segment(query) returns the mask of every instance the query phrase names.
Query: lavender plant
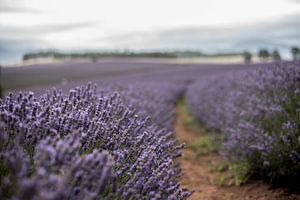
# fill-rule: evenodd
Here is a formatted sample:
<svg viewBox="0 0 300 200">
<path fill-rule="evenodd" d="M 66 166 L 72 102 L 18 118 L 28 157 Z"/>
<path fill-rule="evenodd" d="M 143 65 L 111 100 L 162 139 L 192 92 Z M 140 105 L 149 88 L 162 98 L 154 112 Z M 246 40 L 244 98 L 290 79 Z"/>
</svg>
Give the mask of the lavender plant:
<svg viewBox="0 0 300 200">
<path fill-rule="evenodd" d="M 262 66 L 260 69 L 245 73 L 245 72 L 230 75 L 215 77 L 208 84 L 204 85 L 203 82 L 198 82 L 191 86 L 187 94 L 189 105 L 195 112 L 196 116 L 210 127 L 217 129 L 225 134 L 225 139 L 221 151 L 222 154 L 239 168 L 239 172 L 243 179 L 249 176 L 257 176 L 265 179 L 269 181 L 276 181 L 284 179 L 293 179 L 300 176 L 300 144 L 299 140 L 300 136 L 299 130 L 300 120 L 299 121 L 300 98 L 299 94 L 300 88 L 300 63 L 282 63 L 271 66 Z"/>
<path fill-rule="evenodd" d="M 78 87 L 70 91 L 68 95 L 63 95 L 60 91 L 54 90 L 46 93 L 40 98 L 36 98 L 33 93 L 21 93 L 16 96 L 12 94 L 0 100 L 0 199 L 39 199 L 43 200 L 70 199 L 187 199 L 191 193 L 181 188 L 178 179 L 180 175 L 180 170 L 173 160 L 180 155 L 183 145 L 178 145 L 176 141 L 172 139 L 173 135 L 167 128 L 163 129 L 154 122 L 159 120 L 159 114 L 151 122 L 150 117 L 142 115 L 143 101 L 139 102 L 139 106 L 135 103 L 138 99 L 128 96 L 124 100 L 119 93 L 131 94 L 132 90 L 116 92 L 97 92 L 97 87 L 89 84 L 85 87 Z M 152 90 L 148 88 L 149 95 L 154 99 L 162 98 L 149 92 Z M 170 108 L 161 104 L 159 108 L 167 112 Z M 135 92 L 143 96 L 147 96 L 147 93 Z M 174 99 L 178 90 L 174 91 Z M 139 91 L 145 91 L 141 87 Z M 154 100 L 159 103 L 162 100 Z M 140 87 L 134 86 L 136 90 Z M 162 90 L 159 94 L 166 92 Z"/>
<path fill-rule="evenodd" d="M 160 128 L 166 128 L 169 130 L 173 130 L 173 124 L 175 116 L 175 104 L 177 100 L 181 97 L 185 89 L 185 85 L 173 82 L 162 81 L 161 80 L 159 84 L 157 83 L 149 81 L 145 82 L 138 81 L 133 83 L 120 82 L 114 83 L 110 86 L 110 90 L 118 91 L 123 98 L 125 104 L 137 110 L 139 115 L 144 117 L 151 116 L 150 120 L 157 124 Z"/>
</svg>

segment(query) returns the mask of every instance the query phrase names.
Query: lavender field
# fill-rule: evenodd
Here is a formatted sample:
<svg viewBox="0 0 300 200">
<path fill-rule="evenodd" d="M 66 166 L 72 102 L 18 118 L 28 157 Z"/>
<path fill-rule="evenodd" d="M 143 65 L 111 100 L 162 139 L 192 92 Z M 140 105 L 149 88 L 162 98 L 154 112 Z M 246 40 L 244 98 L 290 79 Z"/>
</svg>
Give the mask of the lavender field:
<svg viewBox="0 0 300 200">
<path fill-rule="evenodd" d="M 107 199 L 149 199 L 153 200 L 204 199 L 298 199 L 300 171 L 300 95 L 300 62 L 282 62 L 259 64 L 177 64 L 120 59 L 88 63 L 51 64 L 20 67 L 8 67 L 3 69 L 1 79 L 4 95 L 0 100 L 0 199 L 22 200 Z M 216 166 L 220 168 L 225 162 L 226 186 L 205 181 L 197 185 L 197 179 L 204 179 L 206 173 L 220 180 L 216 172 L 208 171 L 214 161 L 218 161 Z M 204 196 L 209 192 L 213 196 Z M 188 110 L 183 114 L 182 109 Z"/>
<path fill-rule="evenodd" d="M 210 130 L 214 130 L 222 135 L 222 142 L 220 152 L 226 159 L 235 164 L 238 178 L 240 183 L 254 176 L 272 183 L 281 184 L 290 184 L 298 188 L 299 168 L 299 146 L 300 142 L 299 127 L 299 93 L 300 63 L 283 63 L 260 67 L 256 70 L 248 72 L 241 71 L 220 77 L 219 75 L 213 76 L 205 81 L 201 80 L 197 81 L 188 87 L 187 96 L 188 103 L 195 117 L 207 126 Z"/>
<path fill-rule="evenodd" d="M 163 81 L 190 82 L 196 80 L 200 77 L 207 76 L 214 74 L 226 72 L 253 69 L 260 66 L 256 64 L 249 65 L 229 64 L 225 65 L 215 64 L 180 64 L 156 61 L 156 59 L 144 59 L 140 60 L 132 58 L 127 59 L 104 59 L 94 63 L 90 62 L 82 63 L 76 63 L 46 64 L 39 64 L 23 67 L 3 67 L 1 80 L 3 89 L 6 95 L 10 92 L 18 93 L 20 91 L 32 91 L 39 95 L 43 94 L 45 90 L 54 87 L 61 89 L 65 92 L 77 86 L 91 82 L 98 84 L 99 86 L 108 82 L 112 82 L 120 80 L 130 80 L 128 81 L 139 80 L 144 81 L 148 80 L 153 81 Z"/>
</svg>

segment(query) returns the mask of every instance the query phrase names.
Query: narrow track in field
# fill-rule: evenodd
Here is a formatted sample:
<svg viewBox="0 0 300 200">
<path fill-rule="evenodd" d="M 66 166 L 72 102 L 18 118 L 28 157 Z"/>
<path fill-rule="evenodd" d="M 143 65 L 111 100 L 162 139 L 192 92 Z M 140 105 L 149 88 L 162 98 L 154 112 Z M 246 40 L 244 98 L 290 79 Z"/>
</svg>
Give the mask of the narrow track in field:
<svg viewBox="0 0 300 200">
<path fill-rule="evenodd" d="M 190 191 L 194 191 L 193 195 L 188 199 L 193 200 L 295 200 L 300 199 L 300 196 L 288 194 L 281 189 L 271 190 L 269 185 L 257 181 L 240 186 L 236 186 L 235 184 L 222 183 L 222 176 L 226 176 L 226 174 L 221 174 L 216 170 L 221 164 L 221 159 L 217 152 L 202 152 L 201 154 L 190 147 L 198 141 L 206 140 L 208 135 L 207 131 L 193 120 L 189 113 L 185 102 L 181 100 L 177 103 L 176 110 L 177 115 L 175 125 L 176 135 L 180 143 L 186 143 L 187 147 L 183 150 L 183 155 L 179 162 L 181 166 L 183 175 L 182 174 L 181 183 L 183 187 L 189 189 Z"/>
</svg>

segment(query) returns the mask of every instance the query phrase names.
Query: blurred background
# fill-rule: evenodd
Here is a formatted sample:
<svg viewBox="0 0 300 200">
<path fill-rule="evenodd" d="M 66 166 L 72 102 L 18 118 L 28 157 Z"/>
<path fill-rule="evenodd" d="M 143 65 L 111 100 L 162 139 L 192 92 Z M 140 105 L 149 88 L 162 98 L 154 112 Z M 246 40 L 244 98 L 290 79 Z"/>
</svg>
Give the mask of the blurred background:
<svg viewBox="0 0 300 200">
<path fill-rule="evenodd" d="M 220 1 L 216 0 L 157 0 L 149 1 L 141 0 L 111 1 L 99 0 L 78 1 L 64 0 L 57 2 L 49 0 L 0 0 L 0 64 L 13 64 L 19 62 L 25 53 L 44 51 L 82 52 L 89 51 L 156 51 L 187 50 L 200 51 L 207 54 L 228 53 L 237 53 L 244 51 L 257 52 L 259 48 L 265 48 L 271 51 L 277 49 L 284 58 L 290 58 L 290 47 L 300 43 L 300 0 L 253 0 L 249 1 L 227 0 Z"/>
<path fill-rule="evenodd" d="M 51 72 L 41 68 L 40 64 L 47 64 L 53 67 L 53 64 L 61 64 L 60 69 L 71 63 L 89 63 L 77 67 L 88 69 L 93 74 L 103 74 L 102 72 L 94 73 L 98 66 L 102 66 L 111 72 L 112 67 L 108 67 L 107 63 L 132 66 L 131 62 L 174 64 L 206 64 L 210 63 L 227 64 L 269 62 L 284 60 L 300 59 L 300 0 L 249 0 L 245 1 L 235 0 L 154 0 L 150 1 L 140 0 L 128 0 L 124 1 L 110 0 L 93 0 L 81 1 L 62 0 L 58 1 L 44 0 L 0 0 L 0 63 L 2 67 L 2 87 L 8 91 L 16 89 L 25 88 L 29 85 L 37 85 L 41 81 L 32 81 L 33 77 L 28 77 L 26 73 L 36 76 L 41 76 L 43 82 L 60 84 L 67 82 L 79 74 L 66 68 L 65 75 L 57 76 L 57 68 Z M 38 65 L 38 68 L 30 68 L 31 72 L 18 67 Z M 57 78 L 48 78 L 51 73 Z M 88 64 L 94 67 L 88 68 Z"/>
</svg>

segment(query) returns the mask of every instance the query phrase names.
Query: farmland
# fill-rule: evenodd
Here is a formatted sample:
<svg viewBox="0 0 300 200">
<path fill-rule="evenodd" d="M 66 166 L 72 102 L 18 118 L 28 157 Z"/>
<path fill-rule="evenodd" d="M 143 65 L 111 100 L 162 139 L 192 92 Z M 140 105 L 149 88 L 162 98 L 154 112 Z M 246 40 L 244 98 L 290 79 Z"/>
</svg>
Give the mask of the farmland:
<svg viewBox="0 0 300 200">
<path fill-rule="evenodd" d="M 121 58 L 95 62 L 50 64 L 3 68 L 1 79 L 4 95 L 0 102 L 0 130 L 1 134 L 0 153 L 0 199 L 155 199 L 298 199 L 300 166 L 299 117 L 300 63 L 295 62 L 254 64 L 211 64 L 163 63 L 150 60 L 125 59 Z"/>
<path fill-rule="evenodd" d="M 157 62 L 157 60 L 145 59 L 104 59 L 94 63 L 89 62 L 83 63 L 70 63 L 34 65 L 21 67 L 3 67 L 1 81 L 7 95 L 10 91 L 18 92 L 19 90 L 26 91 L 30 90 L 38 94 L 42 94 L 46 88 L 57 87 L 55 88 L 65 89 L 66 93 L 70 89 L 79 85 L 84 84 L 90 81 L 99 84 L 107 82 L 115 81 L 119 79 L 126 80 L 148 80 L 161 81 L 165 80 L 172 81 L 192 81 L 198 79 L 198 77 L 205 76 L 212 74 L 241 70 L 257 68 L 259 65 L 255 64 L 250 66 L 245 65 L 233 64 L 228 65 L 214 64 L 204 65 L 206 64 L 189 64 L 181 63 L 177 64 L 161 62 Z"/>
</svg>

